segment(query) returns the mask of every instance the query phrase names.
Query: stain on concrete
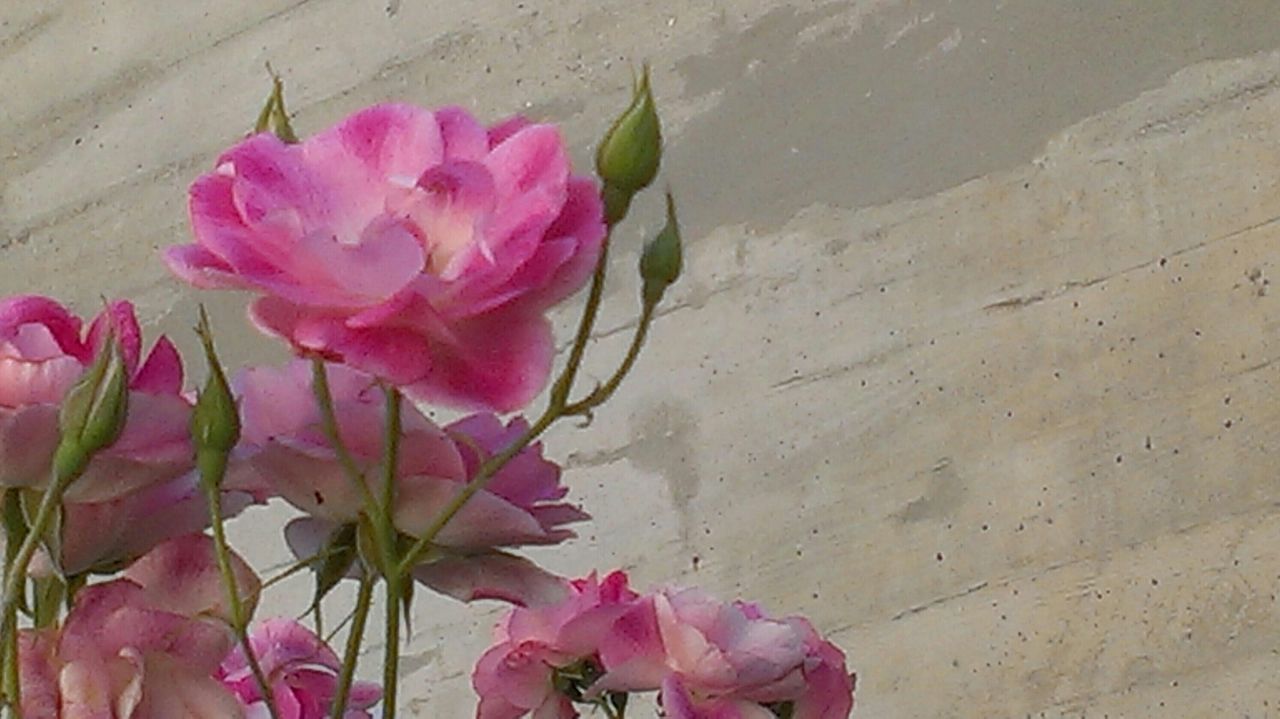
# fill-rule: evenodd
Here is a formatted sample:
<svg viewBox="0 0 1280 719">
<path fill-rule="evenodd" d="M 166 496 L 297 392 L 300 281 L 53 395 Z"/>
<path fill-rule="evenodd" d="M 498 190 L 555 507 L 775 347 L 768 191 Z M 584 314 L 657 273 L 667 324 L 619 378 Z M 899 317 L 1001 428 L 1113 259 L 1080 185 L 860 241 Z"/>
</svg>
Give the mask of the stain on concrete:
<svg viewBox="0 0 1280 719">
<path fill-rule="evenodd" d="M 816 202 L 853 209 L 926 196 L 991 172 L 1016 166 L 1035 156 L 1055 133 L 1082 119 L 1118 105 L 1162 83 L 1178 69 L 1198 61 L 1240 56 L 1280 46 L 1280 27 L 1270 0 L 1186 0 L 1176 3 L 1104 0 L 1053 3 L 1019 0 L 980 3 L 928 0 L 898 3 L 862 18 L 855 29 L 803 41 L 801 31 L 831 19 L 834 10 L 858 12 L 860 3 L 836 3 L 806 14 L 780 8 L 746 30 L 725 35 L 709 53 L 676 64 L 691 94 L 721 93 L 721 101 L 672 142 L 668 165 L 671 180 L 699 211 L 686 219 L 687 237 L 698 238 L 716 226 L 746 222 L 756 231 L 774 230 L 797 211 Z"/>
<path fill-rule="evenodd" d="M 911 523 L 946 517 L 957 509 L 965 497 L 966 490 L 962 481 L 952 465 L 952 459 L 944 457 L 936 462 L 925 474 L 926 488 L 918 498 L 911 501 L 894 516 L 902 522 Z"/>
</svg>

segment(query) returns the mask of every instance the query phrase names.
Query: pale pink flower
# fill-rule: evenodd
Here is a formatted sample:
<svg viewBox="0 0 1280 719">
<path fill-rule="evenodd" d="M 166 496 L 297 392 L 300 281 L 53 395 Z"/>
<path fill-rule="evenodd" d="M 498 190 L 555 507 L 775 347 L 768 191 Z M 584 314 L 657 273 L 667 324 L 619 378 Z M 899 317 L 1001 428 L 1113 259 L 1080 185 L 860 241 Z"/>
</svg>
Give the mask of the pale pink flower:
<svg viewBox="0 0 1280 719">
<path fill-rule="evenodd" d="M 568 719 L 579 716 L 570 699 L 555 683 L 557 670 L 589 668 L 590 673 L 602 673 L 600 648 L 607 643 L 619 641 L 616 621 L 634 608 L 639 596 L 628 587 L 626 574 L 614 571 L 601 581 L 594 575 L 570 583 L 568 596 L 560 603 L 534 608 L 515 608 L 498 626 L 495 635 L 496 643 L 479 659 L 472 676 L 473 685 L 480 698 L 476 719 L 515 719 L 531 714 L 539 719 Z"/>
<path fill-rule="evenodd" d="M 639 597 L 626 586 L 626 576 L 616 571 L 599 584 L 593 577 L 571 583 L 570 597 L 560 603 L 534 609 L 514 609 L 497 629 L 497 643 L 480 659 L 473 674 L 473 684 L 480 696 L 478 719 L 516 719 L 532 713 L 536 717 L 578 717 L 565 691 L 564 671 L 567 667 L 580 675 L 582 666 L 589 667 L 589 678 L 575 687 L 579 699 L 594 700 L 612 692 L 660 691 L 660 701 L 670 719 L 771 719 L 780 715 L 798 719 L 847 719 L 853 704 L 853 679 L 845 670 L 843 652 L 819 636 L 808 621 L 799 617 L 771 620 L 756 605 L 744 602 L 724 603 L 699 590 L 668 589 Z"/>
<path fill-rule="evenodd" d="M 0 487 L 44 487 L 49 479 L 53 453 L 58 441 L 57 415 L 62 398 L 93 360 L 109 331 L 117 336 L 130 377 L 129 414 L 122 433 L 114 444 L 96 454 L 83 475 L 73 483 L 65 496 L 68 502 L 106 502 L 153 483 L 174 478 L 191 468 L 194 459 L 187 431 L 190 405 L 181 395 L 182 369 L 179 353 L 167 339 L 161 336 L 144 362 L 140 360 L 141 339 L 132 304 L 122 301 L 109 304 L 84 331 L 80 319 L 52 299 L 27 295 L 0 300 Z"/>
<path fill-rule="evenodd" d="M 263 622 L 251 636 L 252 649 L 271 688 L 274 703 L 282 719 L 328 719 L 337 689 L 341 662 L 333 650 L 311 631 L 292 619 L 276 618 Z M 248 716 L 267 716 L 264 698 L 241 647 L 237 648 L 222 661 L 217 677 L 243 704 Z M 343 717 L 347 719 L 371 719 L 368 710 L 381 699 L 381 690 L 375 683 L 353 682 Z"/>
<path fill-rule="evenodd" d="M 515 119 L 487 129 L 461 108 L 427 110 L 409 105 L 385 104 L 368 108 L 293 146 L 268 133 L 255 135 L 224 152 L 213 171 L 192 184 L 189 203 L 195 243 L 170 249 L 165 258 L 175 273 L 200 288 L 246 288 L 262 295 L 250 312 L 259 328 L 288 340 L 297 351 L 347 363 L 396 384 L 418 399 L 505 411 L 522 407 L 543 387 L 550 370 L 554 346 L 545 311 L 577 290 L 593 270 L 604 236 L 601 202 L 593 179 L 572 175 L 564 144 L 556 127 Z"/>
<path fill-rule="evenodd" d="M 507 465 L 484 490 L 478 492 L 440 532 L 425 563 L 414 571 L 417 578 L 435 589 L 462 599 L 499 598 L 517 602 L 540 601 L 560 594 L 560 581 L 528 561 L 499 550 L 521 546 L 557 544 L 575 535 L 565 525 L 588 518 L 584 512 L 562 501 L 568 489 L 560 482 L 560 468 L 542 458 L 540 446 L 534 443 Z M 321 429 L 320 413 L 312 392 L 310 362 L 297 359 L 282 369 L 248 368 L 235 381 L 244 419 L 242 439 L 251 465 L 268 488 L 311 516 L 292 523 L 286 532 L 291 544 L 303 557 L 315 552 L 336 526 L 355 522 L 363 506 L 362 492 L 344 470 Z M 400 532 L 419 537 L 465 485 L 482 459 L 501 449 L 527 426 L 521 418 L 504 425 L 491 415 L 476 415 L 441 429 L 407 401 L 403 402 L 393 521 Z M 385 398 L 374 377 L 342 365 L 329 365 L 328 376 L 342 437 L 375 497 L 381 490 Z"/>
<path fill-rule="evenodd" d="M 853 680 L 845 668 L 843 652 L 820 637 L 806 618 L 771 619 L 756 604 L 740 601 L 725 603 L 698 589 L 666 589 L 643 598 L 644 608 L 624 618 L 619 625 L 633 624 L 633 628 L 654 626 L 661 641 L 610 646 L 615 650 L 603 656 L 607 673 L 597 689 L 649 689 L 659 685 L 679 689 L 678 694 L 662 701 L 676 707 L 688 706 L 693 713 L 681 714 L 669 707 L 670 715 L 684 719 L 722 719 L 766 717 L 750 706 L 790 706 L 792 719 L 846 719 L 853 707 Z"/>
<path fill-rule="evenodd" d="M 29 719 L 233 719 L 244 716 L 239 702 L 212 675 L 233 644 L 226 598 L 210 538 L 189 534 L 158 546 L 127 569 L 122 578 L 84 588 L 77 594 L 75 603 L 60 629 L 21 632 L 20 645 L 23 715 Z M 252 610 L 261 583 L 241 558 L 232 555 L 232 563 L 246 607 Z"/>
</svg>

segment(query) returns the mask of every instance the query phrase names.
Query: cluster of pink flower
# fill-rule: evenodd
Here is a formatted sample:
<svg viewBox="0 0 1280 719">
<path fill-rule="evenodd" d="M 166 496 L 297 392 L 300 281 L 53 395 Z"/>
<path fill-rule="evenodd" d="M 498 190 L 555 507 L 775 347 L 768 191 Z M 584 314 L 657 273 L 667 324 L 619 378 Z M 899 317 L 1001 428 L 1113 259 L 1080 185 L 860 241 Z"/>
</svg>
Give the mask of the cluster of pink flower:
<svg viewBox="0 0 1280 719">
<path fill-rule="evenodd" d="M 529 714 L 544 719 L 565 719 L 578 716 L 572 700 L 625 706 L 626 693 L 661 690 L 661 703 L 668 719 L 845 719 L 852 708 L 853 679 L 846 671 L 842 651 L 820 637 L 804 618 L 769 619 L 757 605 L 745 602 L 723 603 L 697 589 L 665 590 L 642 596 L 631 590 L 624 573 L 614 572 L 599 581 L 595 575 L 571 582 L 568 598 L 550 606 L 514 609 L 497 630 L 497 644 L 481 657 L 472 680 L 481 698 L 478 719 L 515 719 Z"/>
<path fill-rule="evenodd" d="M 486 128 L 462 110 L 379 104 L 299 143 L 291 132 L 258 132 L 227 151 L 189 191 L 195 243 L 168 250 L 171 270 L 197 287 L 248 289 L 259 294 L 250 314 L 257 327 L 288 342 L 300 358 L 282 367 L 247 367 L 224 382 L 229 417 L 201 418 L 201 404 L 223 375 L 206 335 L 212 378 L 199 398 L 183 391 L 183 364 L 173 344 L 161 337 L 144 359 L 139 326 L 129 302 L 110 303 L 88 326 L 55 300 L 27 295 L 0 301 L 0 483 L 6 534 L 11 551 L 6 566 L 5 630 L 21 680 L 3 691 L 28 719 L 217 717 L 368 718 L 383 689 L 349 679 L 355 654 L 340 659 L 318 636 L 293 620 L 272 619 L 245 633 L 263 585 L 247 564 L 222 544 L 221 519 L 278 496 L 304 513 L 284 529 L 292 550 L 317 570 L 317 600 L 343 577 L 387 581 L 389 608 L 402 601 L 401 575 L 459 600 L 496 599 L 517 605 L 474 672 L 480 719 L 576 717 L 575 704 L 597 704 L 610 716 L 623 716 L 628 693 L 657 690 L 667 717 L 839 719 L 851 712 L 853 686 L 841 653 L 801 618 L 771 619 L 752 603 L 722 604 L 697 591 L 632 592 L 621 573 L 567 582 L 508 550 L 564 542 L 589 515 L 567 501 L 559 466 L 544 458 L 536 435 L 550 423 L 495 415 L 525 407 L 545 386 L 552 370 L 553 340 L 546 312 L 601 273 L 608 231 L 656 170 L 627 174 L 645 155 L 625 146 L 622 163 L 601 156 L 603 191 L 593 179 L 573 174 L 557 128 L 516 119 Z M 679 268 L 669 245 L 645 256 L 648 310 Z M 647 86 L 614 131 L 658 132 Z M 402 397 L 479 411 L 442 428 Z M 94 413 L 121 417 L 94 445 L 76 444 Z M 105 359 L 118 358 L 119 398 L 107 398 Z M 15 606 L 29 610 L 34 627 L 13 631 Z M 386 714 L 394 715 L 394 664 L 390 664 Z M 89 575 L 122 571 L 118 578 L 86 585 Z M 56 505 L 56 522 L 31 508 Z M 74 396 L 89 381 L 90 401 Z"/>
</svg>

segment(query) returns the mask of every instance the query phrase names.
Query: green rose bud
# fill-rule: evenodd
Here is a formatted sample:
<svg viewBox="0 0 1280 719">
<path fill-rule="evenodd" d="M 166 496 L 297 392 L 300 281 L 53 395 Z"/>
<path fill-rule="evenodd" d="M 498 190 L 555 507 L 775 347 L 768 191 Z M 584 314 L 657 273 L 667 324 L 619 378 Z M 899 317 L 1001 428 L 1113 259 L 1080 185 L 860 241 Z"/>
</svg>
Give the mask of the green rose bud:
<svg viewBox="0 0 1280 719">
<path fill-rule="evenodd" d="M 272 71 L 273 89 L 260 112 L 254 127 L 254 134 L 269 131 L 276 135 L 281 141 L 291 144 L 299 143 L 299 139 L 293 129 L 286 109 L 283 97 L 283 80 Z"/>
<path fill-rule="evenodd" d="M 128 397 L 128 382 L 127 371 L 118 342 L 113 331 L 107 337 L 94 361 L 66 394 L 60 409 L 59 418 L 60 440 L 54 458 L 55 469 L 60 477 L 79 476 L 94 453 L 113 444 L 123 429 L 127 413 Z"/>
<path fill-rule="evenodd" d="M 667 222 L 659 233 L 644 249 L 641 255 L 639 267 L 643 282 L 643 300 L 646 305 L 653 306 L 659 303 L 668 286 L 677 280 L 682 270 L 682 242 L 673 197 L 669 191 L 666 195 L 667 209 Z"/>
<path fill-rule="evenodd" d="M 660 122 L 650 88 L 649 68 L 646 64 L 634 89 L 632 103 L 615 121 L 599 146 L 596 157 L 596 169 L 605 186 L 606 220 L 614 225 L 625 215 L 632 196 L 651 184 L 658 173 L 662 151 L 662 142 Z"/>
<path fill-rule="evenodd" d="M 197 331 L 203 346 L 210 373 L 203 388 L 199 393 L 192 415 L 190 427 L 191 435 L 197 451 L 213 451 L 221 453 L 229 453 L 239 441 L 241 427 L 236 403 L 215 350 L 207 316 L 202 306 Z"/>
</svg>

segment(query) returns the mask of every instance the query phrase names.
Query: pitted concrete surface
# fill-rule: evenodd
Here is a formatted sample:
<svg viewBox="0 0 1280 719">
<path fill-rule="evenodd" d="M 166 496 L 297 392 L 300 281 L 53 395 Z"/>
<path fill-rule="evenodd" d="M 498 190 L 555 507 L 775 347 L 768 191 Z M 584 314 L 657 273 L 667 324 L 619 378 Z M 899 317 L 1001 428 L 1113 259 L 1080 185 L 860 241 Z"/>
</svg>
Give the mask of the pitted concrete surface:
<svg viewBox="0 0 1280 719">
<path fill-rule="evenodd" d="M 1266 717 L 1280 714 L 1280 620 L 1277 611 L 1280 482 L 1273 456 L 1280 424 L 1280 310 L 1270 289 L 1280 248 L 1280 23 L 1267 0 L 1102 1 L 969 0 L 473 2 L 238 0 L 157 4 L 140 0 L 6 0 L 0 7 L 0 278 L 6 292 L 47 292 L 90 310 L 102 294 L 135 298 L 147 323 L 191 348 L 195 303 L 207 301 L 231 362 L 278 360 L 284 352 L 242 323 L 243 297 L 191 293 L 165 274 L 156 250 L 185 238 L 184 187 L 251 123 L 267 87 L 266 61 L 284 76 L 297 128 L 309 133 L 372 101 L 466 104 L 490 119 L 515 111 L 563 123 L 581 162 L 626 95 L 632 66 L 648 58 L 670 135 L 666 178 L 682 201 L 689 271 L 673 294 L 635 375 L 589 428 L 557 427 L 547 451 L 566 464 L 573 492 L 597 517 L 572 546 L 535 555 L 565 574 L 625 566 L 641 585 L 675 580 L 761 600 L 775 612 L 805 612 L 846 649 L 860 676 L 858 717 Z M 464 607 L 420 594 L 402 680 L 406 715 L 461 718 L 474 710 L 467 678 L 498 609 Z M 603 376 L 623 350 L 635 309 L 635 251 L 661 218 L 651 201 L 618 237 L 604 325 L 592 347 L 589 376 Z M 287 559 L 274 524 L 290 512 L 274 505 L 235 521 L 235 543 L 265 568 Z M 310 588 L 299 579 L 268 594 L 268 611 L 301 608 Z"/>
</svg>

